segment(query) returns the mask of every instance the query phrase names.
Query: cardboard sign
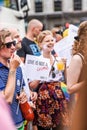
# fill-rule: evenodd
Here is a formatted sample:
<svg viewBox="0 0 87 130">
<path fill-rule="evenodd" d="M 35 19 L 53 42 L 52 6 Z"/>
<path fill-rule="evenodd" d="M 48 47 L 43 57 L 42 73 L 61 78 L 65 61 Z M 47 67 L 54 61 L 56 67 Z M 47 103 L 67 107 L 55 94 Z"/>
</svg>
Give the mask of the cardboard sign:
<svg viewBox="0 0 87 130">
<path fill-rule="evenodd" d="M 27 55 L 26 57 L 25 68 L 25 73 L 27 77 L 28 80 L 39 80 L 46 81 L 48 79 L 50 68 L 50 60 L 46 58 L 44 58 L 40 56 Z"/>
</svg>

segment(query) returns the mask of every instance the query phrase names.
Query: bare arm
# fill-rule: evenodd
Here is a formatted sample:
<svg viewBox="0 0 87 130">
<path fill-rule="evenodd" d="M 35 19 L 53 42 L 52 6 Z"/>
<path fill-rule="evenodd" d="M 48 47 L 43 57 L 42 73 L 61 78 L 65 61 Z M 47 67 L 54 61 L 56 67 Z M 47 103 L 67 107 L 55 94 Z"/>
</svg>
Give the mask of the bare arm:
<svg viewBox="0 0 87 130">
<path fill-rule="evenodd" d="M 77 83 L 73 85 L 70 87 L 68 87 L 68 90 L 69 94 L 75 93 L 79 91 L 79 89 L 86 83 L 83 81 L 78 83 Z"/>
<path fill-rule="evenodd" d="M 74 56 L 73 57 L 69 66 L 67 69 L 67 82 L 68 92 L 71 94 L 77 92 L 81 87 L 84 83 L 85 82 L 79 82 L 78 84 L 78 80 L 81 72 L 82 66 L 82 61 L 80 57 L 81 56 L 76 55 Z"/>
<path fill-rule="evenodd" d="M 8 77 L 7 83 L 4 91 L 3 90 L 3 94 L 7 102 L 10 103 L 12 102 L 13 97 L 15 89 L 16 77 L 16 70 L 19 65 L 19 57 L 17 56 L 15 56 L 11 58 L 10 63 L 10 67 Z"/>
<path fill-rule="evenodd" d="M 36 89 L 40 82 L 39 80 L 33 80 L 35 81 L 31 81 L 29 84 L 30 89 Z"/>
</svg>

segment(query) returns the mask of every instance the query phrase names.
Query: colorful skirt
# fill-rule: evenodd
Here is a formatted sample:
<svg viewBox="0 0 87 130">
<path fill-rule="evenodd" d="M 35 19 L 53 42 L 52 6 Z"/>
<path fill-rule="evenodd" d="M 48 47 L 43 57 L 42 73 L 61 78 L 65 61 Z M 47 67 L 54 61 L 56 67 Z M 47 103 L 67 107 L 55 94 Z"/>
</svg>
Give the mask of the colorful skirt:
<svg viewBox="0 0 87 130">
<path fill-rule="evenodd" d="M 67 103 L 65 96 L 61 88 L 61 83 L 59 82 L 43 82 L 45 83 L 41 83 L 39 84 L 38 97 L 36 102 L 36 106 L 35 115 L 34 124 L 35 124 L 44 128 L 48 128 L 55 127 L 59 124 L 61 124 L 62 120 L 62 116 L 66 109 Z"/>
</svg>

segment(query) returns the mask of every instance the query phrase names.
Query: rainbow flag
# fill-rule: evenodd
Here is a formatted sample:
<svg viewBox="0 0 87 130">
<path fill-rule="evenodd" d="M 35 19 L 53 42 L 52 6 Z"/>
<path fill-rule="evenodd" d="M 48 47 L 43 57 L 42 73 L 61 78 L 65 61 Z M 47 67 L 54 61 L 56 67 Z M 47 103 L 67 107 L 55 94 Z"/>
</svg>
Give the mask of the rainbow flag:
<svg viewBox="0 0 87 130">
<path fill-rule="evenodd" d="M 65 83 L 61 82 L 61 87 L 67 101 L 68 100 L 69 102 L 70 96 L 67 90 L 67 85 Z"/>
</svg>

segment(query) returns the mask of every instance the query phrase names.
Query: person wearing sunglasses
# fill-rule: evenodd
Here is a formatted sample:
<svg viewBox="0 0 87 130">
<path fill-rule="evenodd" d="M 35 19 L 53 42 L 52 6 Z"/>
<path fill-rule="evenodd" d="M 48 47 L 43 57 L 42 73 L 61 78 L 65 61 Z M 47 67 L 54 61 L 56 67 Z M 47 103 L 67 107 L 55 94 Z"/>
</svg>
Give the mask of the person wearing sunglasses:
<svg viewBox="0 0 87 130">
<path fill-rule="evenodd" d="M 25 85 L 24 89 L 27 95 L 28 100 L 31 107 L 35 109 L 35 104 L 37 97 L 37 92 L 32 92 L 34 91 L 30 90 L 27 78 L 25 72 L 25 68 L 24 64 L 20 58 L 20 66 L 22 70 L 24 80 L 25 84 Z M 20 49 L 22 47 L 21 42 L 22 42 L 22 38 L 21 38 L 19 30 L 14 28 L 10 28 L 9 30 L 11 31 L 11 35 L 12 39 L 16 41 L 16 45 L 15 48 L 16 46 L 16 51 Z M 25 130 L 26 130 L 28 126 L 28 121 L 26 126 L 25 124 Z M 29 121 L 29 123 L 30 123 L 30 122 Z"/>
<path fill-rule="evenodd" d="M 74 94 L 75 96 L 75 100 L 73 112 L 72 117 L 72 124 L 70 128 L 68 129 L 71 130 L 83 130 L 81 129 L 87 130 L 87 39 L 86 41 L 87 37 L 87 21 L 83 21 L 85 22 L 80 23 L 77 34 L 77 36 L 73 38 L 75 38 L 72 50 L 73 52 L 73 56 L 70 63 L 68 68 L 67 71 L 67 83 L 68 91 L 71 95 Z"/>
<path fill-rule="evenodd" d="M 29 87 L 27 79 L 25 72 L 24 64 L 20 58 L 20 66 L 22 70 L 23 75 L 26 86 L 27 87 L 24 87 L 26 93 L 29 100 L 30 102 L 30 96 L 31 98 L 34 102 L 37 98 L 37 96 L 36 92 L 32 92 Z M 21 44 L 22 40 L 18 29 L 12 28 L 10 29 L 11 33 L 11 36 L 14 41 L 16 41 L 16 45 L 15 48 L 16 46 L 16 51 L 20 49 L 22 46 Z M 32 105 L 34 104 L 30 104 Z M 31 106 L 33 107 L 35 106 Z"/>
<path fill-rule="evenodd" d="M 10 42 L 4 43 L 2 43 L 1 46 L 6 46 L 7 48 L 11 48 L 12 44 L 14 46 L 16 46 L 16 41 L 15 40 Z"/>
<path fill-rule="evenodd" d="M 63 33 L 61 29 L 57 27 L 55 27 L 51 29 L 51 31 L 53 35 L 54 39 L 55 37 L 56 42 L 54 43 L 56 43 L 62 39 L 63 37 L 62 33 L 63 35 Z"/>
<path fill-rule="evenodd" d="M 11 35 L 12 39 L 16 42 L 16 46 L 14 47 L 16 47 L 16 51 L 20 49 L 21 49 L 22 46 L 21 41 L 22 43 L 22 38 L 21 38 L 19 29 L 13 28 L 9 28 L 9 30 L 11 33 Z"/>
<path fill-rule="evenodd" d="M 0 30 L 0 90 L 9 106 L 11 111 L 11 115 L 14 123 L 17 129 L 24 130 L 24 126 L 23 125 L 24 119 L 21 112 L 20 108 L 18 106 L 19 102 L 22 103 L 26 102 L 27 101 L 27 97 L 25 92 L 24 91 L 22 92 L 20 93 L 20 92 L 21 90 L 21 86 L 24 86 L 24 82 L 22 82 L 23 77 L 21 69 L 19 66 L 20 64 L 20 60 L 19 56 L 18 56 L 15 54 L 14 53 L 16 49 L 16 43 L 11 37 L 11 32 L 7 29 L 4 29 Z M 21 96 L 17 96 L 18 92 L 19 93 L 21 94 L 19 95 Z"/>
</svg>

